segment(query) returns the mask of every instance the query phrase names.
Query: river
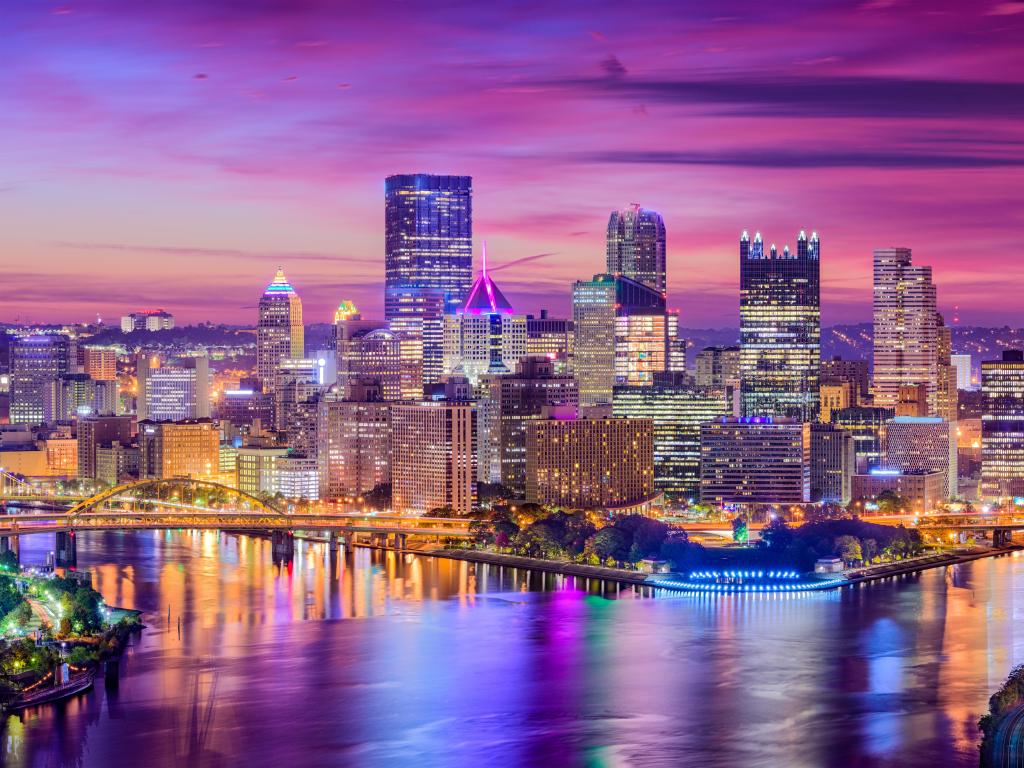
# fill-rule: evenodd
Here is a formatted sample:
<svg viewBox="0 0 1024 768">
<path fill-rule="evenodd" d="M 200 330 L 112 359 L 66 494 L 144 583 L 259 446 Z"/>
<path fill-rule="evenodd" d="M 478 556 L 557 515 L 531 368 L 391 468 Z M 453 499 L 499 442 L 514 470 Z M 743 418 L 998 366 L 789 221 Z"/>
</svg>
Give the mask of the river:
<svg viewBox="0 0 1024 768">
<path fill-rule="evenodd" d="M 1024 554 L 991 558 L 846 591 L 794 596 L 650 596 L 625 587 L 449 560 L 359 549 L 332 557 L 324 545 L 299 542 L 291 565 L 274 565 L 268 539 L 211 532 L 80 533 L 77 559 L 110 604 L 142 610 L 148 627 L 123 659 L 121 685 L 110 691 L 101 683 L 79 699 L 6 718 L 0 755 L 3 766 L 390 766 L 977 766 L 977 719 L 1013 664 L 1024 662 Z M 54 537 L 36 534 L 21 538 L 22 563 L 42 563 Z"/>
</svg>

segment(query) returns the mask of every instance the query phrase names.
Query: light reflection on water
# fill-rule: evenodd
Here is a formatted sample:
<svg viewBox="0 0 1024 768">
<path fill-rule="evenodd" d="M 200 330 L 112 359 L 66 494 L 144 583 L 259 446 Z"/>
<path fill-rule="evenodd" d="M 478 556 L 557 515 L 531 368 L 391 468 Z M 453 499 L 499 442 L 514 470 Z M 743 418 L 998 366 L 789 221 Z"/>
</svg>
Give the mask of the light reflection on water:
<svg viewBox="0 0 1024 768">
<path fill-rule="evenodd" d="M 648 596 L 628 587 L 443 559 L 360 549 L 332 557 L 324 545 L 298 542 L 293 562 L 275 566 L 268 539 L 205 532 L 82 533 L 78 558 L 110 604 L 143 609 L 149 627 L 125 659 L 121 686 L 6 719 L 1 762 L 9 766 L 120 765 L 128 755 L 142 765 L 516 765 L 976 766 L 976 723 L 991 693 L 1023 654 L 1024 556 L 990 559 L 849 591 L 802 595 Z M 22 538 L 22 561 L 41 563 L 54 540 L 42 535 Z"/>
</svg>

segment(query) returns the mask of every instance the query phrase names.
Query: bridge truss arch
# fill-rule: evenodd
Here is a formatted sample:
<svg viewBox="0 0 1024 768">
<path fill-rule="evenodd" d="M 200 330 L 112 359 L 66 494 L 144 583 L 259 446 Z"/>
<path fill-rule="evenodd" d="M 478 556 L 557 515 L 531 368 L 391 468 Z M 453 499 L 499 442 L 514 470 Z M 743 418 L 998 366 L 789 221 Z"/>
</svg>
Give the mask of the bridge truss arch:
<svg viewBox="0 0 1024 768">
<path fill-rule="evenodd" d="M 236 499 L 244 504 L 256 516 L 266 516 L 285 517 L 285 513 L 269 503 L 251 494 L 217 482 L 186 477 L 154 478 L 126 482 L 103 490 L 77 503 L 67 511 L 68 516 L 73 519 L 79 516 L 101 511 L 108 502 L 125 500 L 126 496 L 150 489 L 157 496 L 141 500 L 146 503 L 158 503 L 162 501 L 174 504 L 191 496 L 194 503 L 197 498 L 197 490 L 202 496 L 201 501 L 206 501 L 212 496 L 221 496 Z"/>
</svg>

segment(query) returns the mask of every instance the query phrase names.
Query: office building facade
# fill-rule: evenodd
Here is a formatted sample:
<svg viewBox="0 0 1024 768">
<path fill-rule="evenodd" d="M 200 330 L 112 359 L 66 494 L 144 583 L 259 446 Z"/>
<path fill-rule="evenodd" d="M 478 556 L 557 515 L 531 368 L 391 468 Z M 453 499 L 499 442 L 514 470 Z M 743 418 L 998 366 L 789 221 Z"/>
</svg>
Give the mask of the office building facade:
<svg viewBox="0 0 1024 768">
<path fill-rule="evenodd" d="M 766 252 L 759 232 L 752 241 L 745 231 L 740 241 L 741 412 L 745 416 L 769 416 L 811 421 L 817 420 L 819 402 L 820 332 L 820 242 L 816 232 L 808 239 L 804 232 L 799 233 L 796 253 L 790 253 L 787 245 L 780 254 L 774 245 Z"/>
<path fill-rule="evenodd" d="M 277 369 L 282 360 L 304 357 L 304 331 L 301 300 L 285 276 L 283 270 L 279 268 L 274 278 L 264 291 L 258 303 L 257 348 L 257 377 L 264 392 L 272 391 L 275 381 Z"/>
<path fill-rule="evenodd" d="M 627 208 L 611 212 L 607 230 L 606 247 L 607 273 L 614 275 L 621 275 L 646 285 L 663 294 L 667 291 L 666 270 L 666 231 L 663 218 L 658 212 L 641 208 L 637 203 Z"/>
</svg>

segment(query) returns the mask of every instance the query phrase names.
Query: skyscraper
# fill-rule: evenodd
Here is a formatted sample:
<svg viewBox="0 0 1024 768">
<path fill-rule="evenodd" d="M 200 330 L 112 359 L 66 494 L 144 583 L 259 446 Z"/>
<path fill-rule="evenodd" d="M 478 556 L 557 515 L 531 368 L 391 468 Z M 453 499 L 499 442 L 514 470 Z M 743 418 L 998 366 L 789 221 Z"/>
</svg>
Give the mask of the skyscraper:
<svg viewBox="0 0 1024 768">
<path fill-rule="evenodd" d="M 623 276 L 599 274 L 589 281 L 577 281 L 573 287 L 574 335 L 574 371 L 580 386 L 580 406 L 612 403 L 612 388 L 616 383 L 629 384 L 649 383 L 654 373 L 667 370 L 670 323 L 663 294 L 648 286 Z"/>
<path fill-rule="evenodd" d="M 930 266 L 913 266 L 910 248 L 888 248 L 874 251 L 873 299 L 874 353 L 874 402 L 879 407 L 896 408 L 901 385 L 925 384 L 927 388 L 929 414 L 935 414 L 937 406 L 938 357 L 939 342 L 936 291 Z"/>
<path fill-rule="evenodd" d="M 138 397 L 137 402 L 137 420 L 172 421 L 195 419 L 208 419 L 210 415 L 210 388 L 211 382 L 208 357 L 201 355 L 183 359 L 173 364 L 142 351 L 137 358 Z"/>
<path fill-rule="evenodd" d="M 74 348 L 74 343 L 68 336 L 60 334 L 34 334 L 15 337 L 11 340 L 9 352 L 10 364 L 10 403 L 9 418 L 11 423 L 41 424 L 44 420 L 47 391 L 53 382 L 61 376 L 71 372 L 73 359 L 77 357 Z"/>
<path fill-rule="evenodd" d="M 257 375 L 263 390 L 268 392 L 273 390 L 278 366 L 283 359 L 302 358 L 304 354 L 304 332 L 301 301 L 280 267 L 273 280 L 267 287 L 259 301 L 257 335 Z"/>
<path fill-rule="evenodd" d="M 423 341 L 423 368 L 425 382 L 431 383 L 439 379 L 442 369 L 442 316 L 453 312 L 467 300 L 472 282 L 472 177 L 423 174 L 390 175 L 385 181 L 385 317 L 396 331 L 410 331 L 406 321 L 418 319 Z"/>
<path fill-rule="evenodd" d="M 650 419 L 653 424 L 654 489 L 674 498 L 686 497 L 696 498 L 700 487 L 700 428 L 702 424 L 728 415 L 731 411 L 724 389 L 709 390 L 693 385 L 685 374 L 674 372 L 656 374 L 651 384 L 646 386 L 615 386 L 613 392 L 613 416 L 634 419 Z"/>
<path fill-rule="evenodd" d="M 484 246 L 481 271 L 470 292 L 466 301 L 455 314 L 446 315 L 444 321 L 444 357 L 443 370 L 445 374 L 457 373 L 466 376 L 475 387 L 482 374 L 500 374 L 515 371 L 518 360 L 527 354 L 527 321 L 525 315 L 518 315 L 487 272 L 486 246 Z"/>
<path fill-rule="evenodd" d="M 982 388 L 985 399 L 985 411 L 981 421 L 982 462 L 981 493 L 984 498 L 989 499 L 1024 496 L 1024 353 L 1019 350 L 1005 350 L 999 360 L 981 362 Z"/>
<path fill-rule="evenodd" d="M 956 430 L 950 423 L 938 417 L 895 416 L 886 426 L 885 453 L 884 464 L 886 469 L 899 470 L 904 473 L 919 472 L 941 472 L 945 481 L 947 498 L 957 497 L 958 482 Z"/>
<path fill-rule="evenodd" d="M 740 240 L 741 411 L 744 415 L 785 417 L 806 421 L 816 420 L 819 406 L 820 327 L 820 243 L 817 233 L 812 233 L 810 241 L 802 230 L 798 237 L 796 254 L 791 253 L 787 245 L 780 254 L 774 245 L 765 253 L 760 233 L 756 233 L 753 242 L 745 231 Z"/>
<path fill-rule="evenodd" d="M 614 275 L 622 275 L 647 285 L 662 293 L 666 293 L 666 232 L 663 218 L 658 212 L 641 208 L 637 203 L 628 208 L 611 212 L 607 232 L 607 271 Z"/>
</svg>

